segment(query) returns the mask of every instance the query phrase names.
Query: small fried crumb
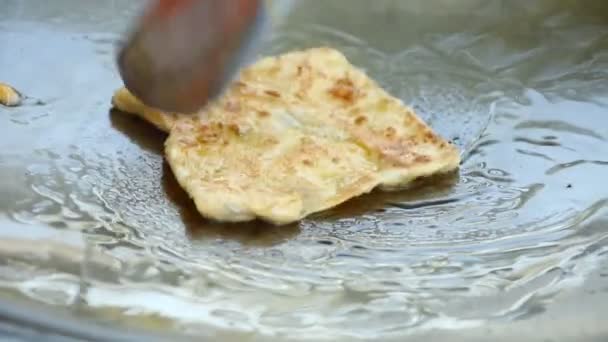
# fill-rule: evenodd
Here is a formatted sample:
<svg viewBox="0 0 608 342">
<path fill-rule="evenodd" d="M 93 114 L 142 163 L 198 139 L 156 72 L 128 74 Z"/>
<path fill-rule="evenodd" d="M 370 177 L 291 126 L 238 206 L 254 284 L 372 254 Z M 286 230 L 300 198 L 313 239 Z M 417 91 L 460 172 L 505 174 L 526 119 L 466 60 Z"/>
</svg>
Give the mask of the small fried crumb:
<svg viewBox="0 0 608 342">
<path fill-rule="evenodd" d="M 11 107 L 20 105 L 22 101 L 22 96 L 17 90 L 10 86 L 4 83 L 0 83 L 0 104 Z"/>
</svg>

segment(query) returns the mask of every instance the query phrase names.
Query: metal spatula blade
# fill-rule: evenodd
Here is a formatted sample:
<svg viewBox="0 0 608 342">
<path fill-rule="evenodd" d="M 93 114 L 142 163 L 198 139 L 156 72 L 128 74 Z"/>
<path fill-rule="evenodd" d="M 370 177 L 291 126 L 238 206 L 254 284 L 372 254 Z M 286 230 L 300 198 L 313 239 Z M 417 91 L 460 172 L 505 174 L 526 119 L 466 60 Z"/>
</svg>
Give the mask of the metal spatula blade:
<svg viewBox="0 0 608 342">
<path fill-rule="evenodd" d="M 119 71 L 125 85 L 132 93 L 149 106 L 172 112 L 191 113 L 200 109 L 210 100 L 221 93 L 243 65 L 249 63 L 255 55 L 262 37 L 267 27 L 267 15 L 263 0 L 156 0 L 149 7 L 118 54 L 118 63 Z"/>
</svg>

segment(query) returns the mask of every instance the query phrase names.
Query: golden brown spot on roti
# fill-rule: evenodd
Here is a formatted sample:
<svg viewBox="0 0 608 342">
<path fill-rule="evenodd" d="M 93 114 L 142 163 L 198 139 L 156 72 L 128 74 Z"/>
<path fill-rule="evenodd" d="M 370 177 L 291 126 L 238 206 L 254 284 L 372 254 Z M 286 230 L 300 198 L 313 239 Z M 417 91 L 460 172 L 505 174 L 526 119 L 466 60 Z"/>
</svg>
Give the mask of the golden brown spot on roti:
<svg viewBox="0 0 608 342">
<path fill-rule="evenodd" d="M 236 124 L 229 124 L 228 127 L 229 130 L 233 133 L 237 135 L 241 134 L 240 133 L 240 129 L 238 125 Z"/>
<path fill-rule="evenodd" d="M 355 123 L 356 125 L 360 125 L 364 124 L 367 120 L 367 117 L 363 116 L 360 116 L 355 119 Z"/>
<path fill-rule="evenodd" d="M 266 94 L 273 97 L 278 98 L 280 98 L 281 97 L 279 92 L 272 90 L 266 90 L 265 93 Z"/>
<path fill-rule="evenodd" d="M 342 78 L 337 80 L 333 87 L 329 91 L 330 95 L 335 98 L 343 101 L 349 104 L 353 104 L 358 96 L 358 91 L 355 86 L 351 79 L 347 78 Z"/>
</svg>

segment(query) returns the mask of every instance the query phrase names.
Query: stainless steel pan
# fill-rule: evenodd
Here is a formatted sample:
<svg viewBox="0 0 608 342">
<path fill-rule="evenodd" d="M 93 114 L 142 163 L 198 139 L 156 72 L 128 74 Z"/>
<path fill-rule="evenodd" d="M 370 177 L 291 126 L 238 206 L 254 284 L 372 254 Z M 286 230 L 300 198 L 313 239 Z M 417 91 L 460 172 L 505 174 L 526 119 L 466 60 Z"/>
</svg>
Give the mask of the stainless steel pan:
<svg viewBox="0 0 608 342">
<path fill-rule="evenodd" d="M 409 192 L 369 195 L 290 227 L 274 228 L 259 224 L 219 225 L 201 219 L 162 161 L 163 134 L 135 119 L 110 110 L 111 93 L 121 85 L 114 64 L 116 44 L 142 2 L 127 0 L 1 0 L 0 5 L 0 81 L 10 83 L 27 96 L 22 107 L 0 109 L 0 267 L 1 327 L 57 336 L 71 335 L 83 339 L 144 339 L 133 331 L 156 335 L 173 334 L 211 340 L 405 340 L 451 339 L 467 341 L 510 340 L 599 341 L 608 337 L 603 317 L 607 310 L 608 187 L 604 180 L 608 165 L 608 5 L 600 1 L 376 1 L 352 0 L 271 2 L 276 28 L 265 49 L 268 54 L 309 46 L 330 45 L 341 50 L 391 92 L 410 104 L 439 132 L 461 147 L 464 161 L 458 178 L 433 180 Z"/>
</svg>

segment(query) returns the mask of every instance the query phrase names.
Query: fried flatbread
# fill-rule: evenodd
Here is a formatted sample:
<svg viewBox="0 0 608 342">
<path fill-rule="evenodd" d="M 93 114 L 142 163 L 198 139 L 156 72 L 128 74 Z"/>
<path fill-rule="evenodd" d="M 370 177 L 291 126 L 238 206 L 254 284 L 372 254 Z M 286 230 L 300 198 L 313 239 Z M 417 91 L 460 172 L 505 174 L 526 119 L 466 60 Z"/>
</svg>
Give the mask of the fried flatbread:
<svg viewBox="0 0 608 342">
<path fill-rule="evenodd" d="M 209 219 L 230 222 L 238 222 L 259 219 L 276 224 L 285 224 L 300 220 L 308 215 L 334 207 L 352 198 L 369 192 L 377 187 L 387 190 L 403 188 L 415 179 L 456 170 L 460 161 L 459 152 L 454 146 L 439 136 L 399 100 L 387 93 L 363 72 L 350 64 L 343 54 L 333 49 L 321 47 L 264 58 L 242 70 L 238 78 L 222 96 L 196 115 L 165 113 L 146 106 L 122 87 L 113 96 L 113 105 L 120 110 L 138 115 L 170 134 L 165 143 L 166 158 L 179 183 L 193 199 L 199 212 Z"/>
</svg>

